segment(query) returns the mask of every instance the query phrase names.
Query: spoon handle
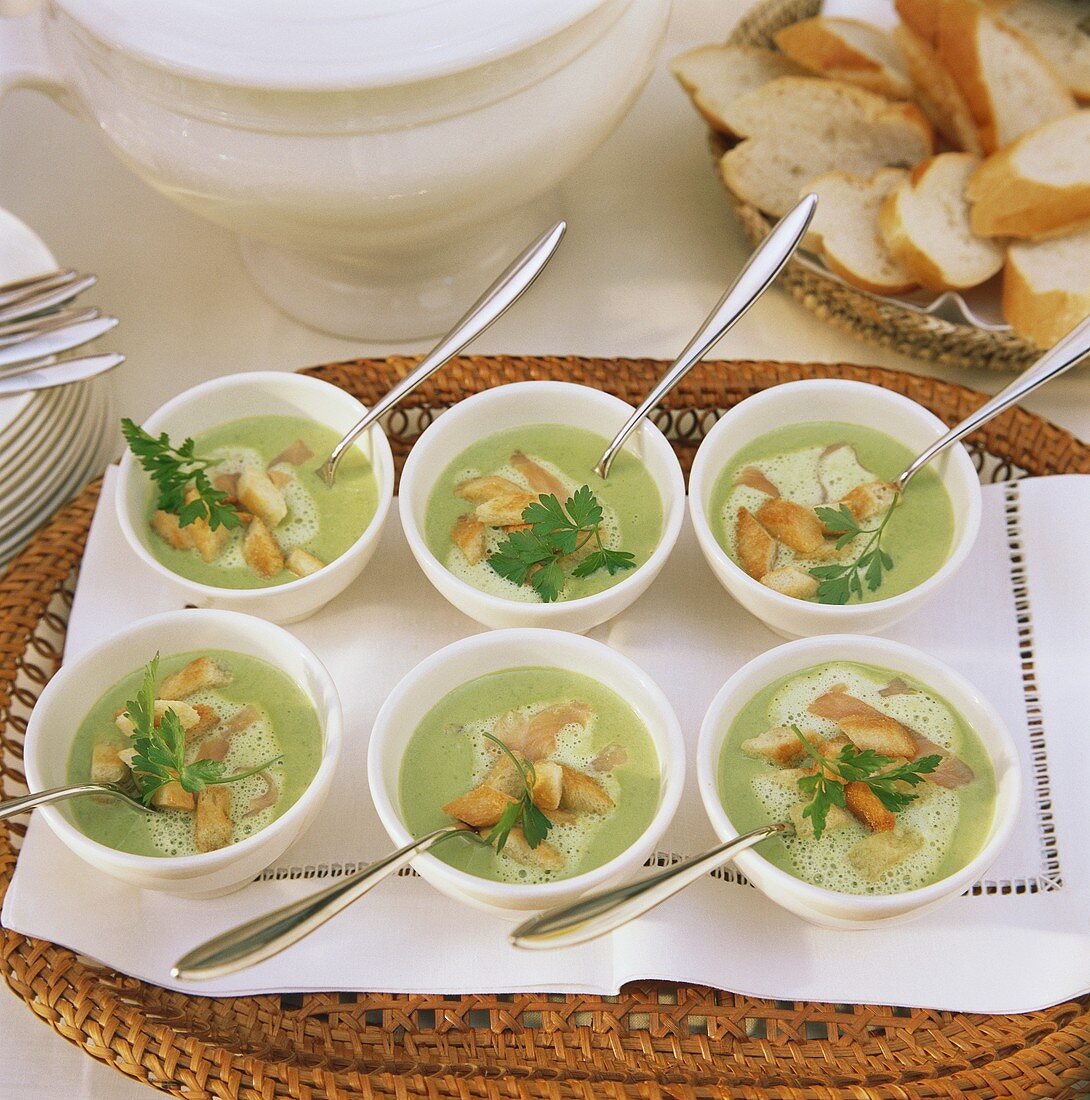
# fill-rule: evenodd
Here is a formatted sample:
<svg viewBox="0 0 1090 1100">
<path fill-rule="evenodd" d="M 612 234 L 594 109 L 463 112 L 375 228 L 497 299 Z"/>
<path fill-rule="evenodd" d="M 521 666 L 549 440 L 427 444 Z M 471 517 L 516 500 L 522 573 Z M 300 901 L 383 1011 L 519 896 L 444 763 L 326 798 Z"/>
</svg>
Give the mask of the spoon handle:
<svg viewBox="0 0 1090 1100">
<path fill-rule="evenodd" d="M 463 828 L 448 826 L 425 835 L 406 846 L 315 893 L 229 930 L 201 944 L 179 959 L 170 972 L 172 977 L 190 981 L 206 980 L 227 975 L 267 959 L 302 939 L 384 880 L 404 867 L 417 855 L 444 839 L 465 832 Z"/>
<path fill-rule="evenodd" d="M 916 458 L 897 479 L 897 485 L 902 491 L 913 476 L 945 449 L 974 431 L 1044 384 L 1068 370 L 1090 352 L 1090 317 L 1081 322 L 1015 380 L 940 438 Z"/>
<path fill-rule="evenodd" d="M 98 783 L 89 783 L 54 788 L 11 799 L 0 803 L 0 821 L 25 811 L 83 794 L 116 794 L 125 797 Z"/>
<path fill-rule="evenodd" d="M 320 472 L 328 485 L 332 485 L 339 460 L 360 434 L 497 320 L 533 283 L 551 258 L 566 232 L 566 222 L 561 220 L 529 245 L 493 283 L 418 366 L 379 401 L 351 428 L 333 450 Z"/>
<path fill-rule="evenodd" d="M 511 942 L 519 948 L 543 949 L 573 946 L 587 942 L 616 929 L 647 912 L 741 852 L 770 837 L 791 829 L 786 823 L 774 823 L 731 839 L 705 853 L 624 885 L 587 896 L 570 905 L 545 912 L 521 924 L 511 935 Z"/>
<path fill-rule="evenodd" d="M 614 458 L 636 426 L 745 313 L 773 282 L 803 239 L 817 206 L 817 195 L 807 195 L 777 223 L 752 254 L 741 271 L 665 375 L 631 416 L 605 451 L 594 471 L 601 477 L 607 479 Z"/>
</svg>

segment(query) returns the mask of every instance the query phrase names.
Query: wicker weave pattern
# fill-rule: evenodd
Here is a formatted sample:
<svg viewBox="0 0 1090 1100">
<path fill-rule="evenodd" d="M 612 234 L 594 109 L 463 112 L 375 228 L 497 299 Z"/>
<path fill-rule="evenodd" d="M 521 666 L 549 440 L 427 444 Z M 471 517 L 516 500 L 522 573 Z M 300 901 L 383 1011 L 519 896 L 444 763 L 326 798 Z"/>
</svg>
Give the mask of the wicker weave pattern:
<svg viewBox="0 0 1090 1100">
<path fill-rule="evenodd" d="M 808 310 L 835 327 L 861 339 L 916 358 L 964 367 L 1009 371 L 1026 369 L 1040 354 L 1040 349 L 1010 332 L 987 332 L 916 312 L 857 290 L 832 278 L 791 262 L 780 277 L 781 284 Z M 729 43 L 775 48 L 773 34 L 786 26 L 821 13 L 821 0 L 762 0 L 736 25 Z M 770 231 L 771 223 L 761 211 L 728 191 L 730 202 L 750 239 L 757 243 Z M 711 143 L 718 158 L 724 147 L 714 135 Z"/>
<path fill-rule="evenodd" d="M 179 1097 L 264 1100 L 366 1097 L 375 1100 L 594 1100 L 625 1097 L 682 1100 L 956 1097 L 1072 1097 L 1090 1084 L 1090 997 L 1022 1017 L 990 1017 L 893 1008 L 773 1002 L 692 986 L 638 982 L 616 998 L 550 995 L 465 996 L 325 994 L 208 1000 L 174 993 L 99 968 L 57 946 L 0 931 L 0 962 L 7 983 L 37 1016 L 97 1060 Z M 21 743 L 26 713 L 59 662 L 68 590 L 80 559 L 98 492 L 92 485 L 45 526 L 0 580 L 0 791 L 10 796 L 21 784 Z M 675 437 L 685 465 L 716 413 L 761 388 L 802 377 L 835 376 L 870 381 L 910 395 L 953 423 L 980 402 L 980 396 L 957 385 L 862 367 L 757 363 L 701 365 L 668 399 L 659 419 Z M 469 392 L 530 377 L 581 380 L 634 402 L 664 367 L 649 360 L 469 359 L 458 360 L 391 418 L 390 431 L 399 467 L 421 423 Z M 1090 448 L 1036 417 L 1016 410 L 985 428 L 978 440 L 992 455 L 1035 474 L 1090 470 Z M 412 359 L 344 363 L 312 371 L 371 403 L 412 365 Z M 0 825 L 0 893 L 11 880 L 21 828 Z"/>
</svg>

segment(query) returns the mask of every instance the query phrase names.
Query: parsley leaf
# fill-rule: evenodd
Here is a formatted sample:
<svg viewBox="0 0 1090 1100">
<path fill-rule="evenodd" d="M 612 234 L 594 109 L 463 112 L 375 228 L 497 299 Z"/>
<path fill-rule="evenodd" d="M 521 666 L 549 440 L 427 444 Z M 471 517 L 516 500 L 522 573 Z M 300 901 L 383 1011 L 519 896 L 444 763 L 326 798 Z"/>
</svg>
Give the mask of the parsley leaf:
<svg viewBox="0 0 1090 1100">
<path fill-rule="evenodd" d="M 845 784 L 859 781 L 869 787 L 887 810 L 896 813 L 906 808 L 917 796 L 910 792 L 897 789 L 896 784 L 902 782 L 914 787 L 941 764 L 942 756 L 934 754 L 894 766 L 894 760 L 873 750 L 860 750 L 850 744 L 843 747 L 835 758 L 822 756 L 796 725 L 790 727 L 801 742 L 806 752 L 817 764 L 816 772 L 797 779 L 798 790 L 808 800 L 801 816 L 811 819 L 815 840 L 820 840 L 826 826 L 830 806 L 846 807 Z"/>
<path fill-rule="evenodd" d="M 282 758 L 277 757 L 247 771 L 225 775 L 223 763 L 205 759 L 187 764 L 185 732 L 176 713 L 171 708 L 164 712 L 157 727 L 155 719 L 156 684 L 158 673 L 159 653 L 145 667 L 142 683 L 135 699 L 126 702 L 125 713 L 133 724 L 132 747 L 135 751 L 131 768 L 134 781 L 144 805 L 149 805 L 158 790 L 176 780 L 186 791 L 196 794 L 209 785 L 230 783 L 258 773 Z"/>
<path fill-rule="evenodd" d="M 206 473 L 211 461 L 196 456 L 194 441 L 189 437 L 178 447 L 173 446 L 167 434 L 163 433 L 156 439 L 129 419 L 121 421 L 122 433 L 131 451 L 155 483 L 158 491 L 158 508 L 178 515 L 180 526 L 184 527 L 198 520 L 205 520 L 213 530 L 221 526 L 231 529 L 240 526 L 241 522 L 235 508 L 226 502 L 227 494 L 213 487 Z M 192 488 L 196 491 L 190 500 L 186 501 L 187 491 Z"/>
<path fill-rule="evenodd" d="M 809 570 L 810 575 L 819 581 L 817 597 L 819 603 L 844 605 L 854 597 L 862 600 L 864 580 L 869 591 L 876 591 L 883 581 L 884 573 L 894 569 L 894 560 L 881 546 L 881 540 L 886 527 L 899 501 L 899 496 L 886 511 L 878 526 L 873 528 L 861 528 L 849 508 L 843 504 L 836 508 L 821 506 L 815 508 L 815 512 L 829 533 L 837 535 L 836 548 L 841 549 L 860 535 L 871 535 L 854 561 L 843 564 L 816 566 Z"/>
<path fill-rule="evenodd" d="M 514 763 L 522 782 L 522 792 L 515 801 L 507 805 L 486 839 L 489 844 L 494 844 L 497 852 L 502 852 L 512 829 L 521 824 L 528 846 L 533 850 L 544 840 L 552 825 L 551 821 L 533 802 L 532 794 L 536 779 L 536 773 L 532 762 L 520 760 L 504 742 L 492 734 L 486 732 L 485 737 L 497 745 Z"/>
<path fill-rule="evenodd" d="M 531 584 L 544 603 L 558 600 L 565 583 L 562 559 L 579 551 L 593 539 L 597 546 L 571 569 L 573 577 L 586 577 L 604 568 L 611 576 L 621 571 L 637 567 L 634 554 L 605 548 L 599 533 L 604 511 L 590 487 L 584 484 L 562 505 L 554 494 L 543 494 L 523 510 L 522 519 L 530 530 L 512 531 L 488 559 L 489 565 L 501 576 L 517 584 Z"/>
</svg>

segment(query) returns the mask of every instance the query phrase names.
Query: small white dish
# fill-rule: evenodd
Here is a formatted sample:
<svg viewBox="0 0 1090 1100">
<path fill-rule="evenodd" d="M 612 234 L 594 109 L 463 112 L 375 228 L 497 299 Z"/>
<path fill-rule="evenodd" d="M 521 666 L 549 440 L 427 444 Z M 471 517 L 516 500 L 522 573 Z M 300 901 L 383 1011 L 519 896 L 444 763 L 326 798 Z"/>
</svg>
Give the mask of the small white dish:
<svg viewBox="0 0 1090 1100">
<path fill-rule="evenodd" d="M 76 827 L 64 803 L 37 809 L 54 833 L 76 855 L 94 867 L 136 887 L 192 898 L 214 897 L 241 887 L 274 862 L 311 822 L 328 793 L 340 753 L 342 738 L 342 714 L 338 693 L 330 675 L 315 655 L 285 630 L 256 618 L 225 611 L 185 610 L 144 618 L 60 669 L 44 689 L 29 719 L 24 752 L 28 789 L 36 791 L 64 785 L 73 735 L 96 700 L 116 683 L 146 663 L 157 651 L 164 655 L 219 648 L 266 660 L 287 674 L 309 698 L 316 709 L 323 736 L 322 756 L 317 772 L 297 801 L 281 816 L 255 834 L 224 849 L 192 856 L 154 857 L 121 852 L 89 838 Z"/>
<path fill-rule="evenodd" d="M 394 472 L 391 448 L 379 425 L 372 426 L 356 444 L 372 465 L 378 486 L 378 503 L 375 515 L 354 543 L 341 555 L 313 574 L 278 585 L 254 589 L 220 588 L 192 581 L 169 570 L 150 549 L 153 536 L 146 519 L 151 481 L 131 452 L 126 450 L 120 464 L 116 508 L 120 526 L 134 553 L 150 568 L 181 591 L 188 604 L 250 613 L 280 624 L 294 623 L 311 615 L 343 591 L 361 573 L 377 547 L 393 496 Z M 175 443 L 230 421 L 257 415 L 286 415 L 309 418 L 343 434 L 364 415 L 365 407 L 343 389 L 309 376 L 284 372 L 254 372 L 221 377 L 197 386 L 172 399 L 144 421 L 142 427 L 153 436 L 165 431 Z M 314 456 L 313 462 L 319 466 L 323 457 Z"/>
<path fill-rule="evenodd" d="M 780 427 L 818 421 L 840 421 L 878 429 L 918 454 L 947 430 L 947 426 L 929 411 L 908 398 L 878 386 L 848 380 L 818 379 L 786 383 L 753 395 L 727 412 L 706 436 L 696 454 L 689 482 L 689 509 L 699 545 L 716 578 L 741 605 L 783 638 L 805 637 L 838 632 L 872 633 L 884 630 L 929 600 L 951 580 L 971 551 L 977 537 L 981 514 L 981 488 L 975 468 L 962 444 L 952 446 L 928 467 L 938 474 L 950 498 L 954 516 L 954 532 L 948 558 L 934 574 L 907 592 L 874 602 L 837 605 L 815 603 L 786 596 L 755 580 L 733 561 L 714 534 L 708 514 L 717 479 L 739 451 L 754 440 Z"/>
<path fill-rule="evenodd" d="M 533 381 L 499 386 L 461 401 L 430 425 L 410 452 L 401 478 L 399 500 L 401 522 L 411 550 L 430 582 L 452 605 L 486 626 L 502 628 L 537 626 L 584 633 L 626 609 L 649 587 L 669 557 L 680 531 L 684 512 L 684 480 L 676 454 L 660 430 L 645 419 L 633 433 L 625 448 L 641 460 L 655 483 L 662 501 L 663 529 L 658 544 L 647 561 L 610 588 L 576 600 L 547 603 L 514 602 L 482 591 L 453 575 L 429 548 L 425 537 L 427 504 L 433 488 L 450 463 L 470 445 L 489 435 L 518 427 L 556 423 L 587 430 L 604 437 L 603 449 L 633 412 L 633 407 L 618 398 L 586 386 L 563 382 Z M 593 490 L 603 482 L 588 468 L 585 481 Z"/>
<path fill-rule="evenodd" d="M 449 692 L 487 673 L 522 667 L 560 668 L 593 678 L 623 698 L 643 721 L 658 753 L 660 772 L 659 801 L 654 817 L 636 842 L 615 858 L 586 873 L 551 883 L 524 885 L 496 882 L 463 872 L 426 853 L 412 861 L 418 873 L 441 892 L 466 903 L 491 910 L 512 911 L 540 910 L 567 903 L 585 893 L 637 873 L 653 851 L 676 811 L 684 785 L 685 750 L 679 723 L 663 692 L 635 663 L 599 642 L 566 632 L 520 629 L 482 633 L 444 647 L 411 670 L 392 691 L 377 716 L 368 747 L 368 783 L 379 818 L 397 849 L 415 839 L 401 817 L 399 792 L 401 766 L 405 747 L 428 712 Z"/>
<path fill-rule="evenodd" d="M 762 690 L 782 677 L 830 661 L 853 661 L 885 668 L 914 677 L 946 700 L 974 730 L 984 746 L 995 773 L 996 803 L 991 827 L 980 851 L 960 870 L 932 884 L 906 892 L 880 896 L 858 896 L 817 887 L 778 868 L 761 855 L 759 847 L 740 853 L 734 862 L 745 877 L 773 901 L 816 925 L 845 929 L 871 927 L 913 919 L 963 892 L 985 874 L 1011 837 L 1016 821 L 1021 797 L 1021 770 L 1015 743 L 999 714 L 973 684 L 942 662 L 914 648 L 888 640 L 851 635 L 832 635 L 795 641 L 773 648 L 742 667 L 716 694 L 702 724 L 697 747 L 697 779 L 699 792 L 716 834 L 724 841 L 740 835 L 720 797 L 718 780 L 721 749 L 733 723 L 744 707 Z"/>
</svg>

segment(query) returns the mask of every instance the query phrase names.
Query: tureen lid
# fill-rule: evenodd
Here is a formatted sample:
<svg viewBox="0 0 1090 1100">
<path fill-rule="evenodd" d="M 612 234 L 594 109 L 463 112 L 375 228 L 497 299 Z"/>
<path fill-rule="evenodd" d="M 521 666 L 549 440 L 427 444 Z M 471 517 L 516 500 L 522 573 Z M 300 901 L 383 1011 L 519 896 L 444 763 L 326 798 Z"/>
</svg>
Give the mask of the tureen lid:
<svg viewBox="0 0 1090 1100">
<path fill-rule="evenodd" d="M 393 84 L 467 69 L 508 54 L 551 36 L 603 4 L 604 0 L 154 0 L 55 0 L 56 4 L 96 36 L 121 49 L 167 67 L 229 83 L 284 88 L 322 88 Z"/>
</svg>

